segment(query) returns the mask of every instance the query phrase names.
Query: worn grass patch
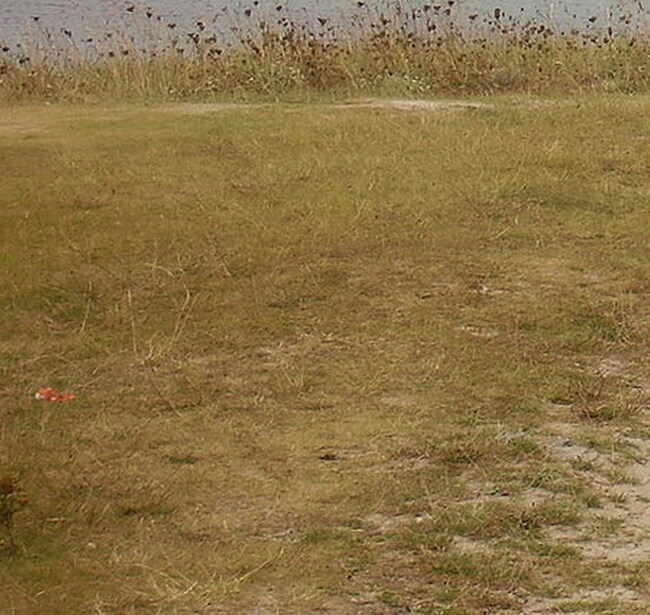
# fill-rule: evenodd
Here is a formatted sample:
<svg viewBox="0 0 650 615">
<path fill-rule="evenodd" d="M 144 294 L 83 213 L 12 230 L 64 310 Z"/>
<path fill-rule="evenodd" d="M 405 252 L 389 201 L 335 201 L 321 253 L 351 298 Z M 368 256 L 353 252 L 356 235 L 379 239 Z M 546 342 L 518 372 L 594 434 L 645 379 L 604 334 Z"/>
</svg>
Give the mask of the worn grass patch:
<svg viewBox="0 0 650 615">
<path fill-rule="evenodd" d="M 22 494 L 2 543 L 0 572 L 9 612 L 37 614 L 74 613 L 399 613 L 553 612 L 578 605 L 607 612 L 634 612 L 649 599 L 643 557 L 632 563 L 590 556 L 580 533 L 592 528 L 591 541 L 617 536 L 625 529 L 610 516 L 612 506 L 622 506 L 626 465 L 644 455 L 648 370 L 650 268 L 648 254 L 650 133 L 643 121 L 650 107 L 647 97 L 587 97 L 533 107 L 508 98 L 491 100 L 489 106 L 452 112 L 303 105 L 222 108 L 196 114 L 153 107 L 40 107 L 7 109 L 0 123 L 0 239 L 3 255 L 0 265 L 0 473 Z M 60 404 L 32 399 L 41 385 L 71 390 L 77 398 Z"/>
</svg>

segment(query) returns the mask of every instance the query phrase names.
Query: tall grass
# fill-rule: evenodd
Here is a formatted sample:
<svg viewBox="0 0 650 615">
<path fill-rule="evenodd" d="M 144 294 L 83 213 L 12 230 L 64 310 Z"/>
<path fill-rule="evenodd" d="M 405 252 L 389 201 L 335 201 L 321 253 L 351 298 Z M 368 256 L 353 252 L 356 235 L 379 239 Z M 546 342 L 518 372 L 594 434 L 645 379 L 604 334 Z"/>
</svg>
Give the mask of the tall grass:
<svg viewBox="0 0 650 615">
<path fill-rule="evenodd" d="M 389 2 L 371 7 L 358 1 L 356 13 L 346 18 L 315 17 L 313 22 L 298 19 L 288 6 L 278 5 L 268 14 L 255 7 L 236 13 L 226 12 L 197 23 L 188 31 L 143 7 L 125 6 L 123 28 L 79 41 L 73 31 L 64 28 L 55 33 L 35 20 L 35 38 L 19 47 L 3 46 L 0 55 L 0 100 L 85 100 L 104 99 L 179 100 L 261 96 L 275 98 L 291 95 L 316 93 L 425 95 L 442 93 L 477 94 L 518 91 L 539 93 L 588 90 L 624 92 L 646 92 L 650 85 L 650 40 L 643 26 L 644 14 L 621 13 L 599 26 L 603 18 L 592 17 L 584 23 L 554 23 L 550 20 L 519 20 L 497 9 L 489 16 L 456 14 L 453 0 L 442 4 Z"/>
</svg>

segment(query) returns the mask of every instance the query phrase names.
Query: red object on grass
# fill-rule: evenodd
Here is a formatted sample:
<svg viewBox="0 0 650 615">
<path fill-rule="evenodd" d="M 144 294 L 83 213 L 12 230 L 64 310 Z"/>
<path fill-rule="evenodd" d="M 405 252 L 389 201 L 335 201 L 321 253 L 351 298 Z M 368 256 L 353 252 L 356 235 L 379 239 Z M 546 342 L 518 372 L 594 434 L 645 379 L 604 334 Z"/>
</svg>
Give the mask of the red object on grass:
<svg viewBox="0 0 650 615">
<path fill-rule="evenodd" d="M 70 400 L 75 398 L 75 395 L 69 392 L 60 392 L 48 387 L 44 387 L 39 389 L 35 395 L 35 398 L 40 400 L 56 402 L 62 402 Z"/>
</svg>

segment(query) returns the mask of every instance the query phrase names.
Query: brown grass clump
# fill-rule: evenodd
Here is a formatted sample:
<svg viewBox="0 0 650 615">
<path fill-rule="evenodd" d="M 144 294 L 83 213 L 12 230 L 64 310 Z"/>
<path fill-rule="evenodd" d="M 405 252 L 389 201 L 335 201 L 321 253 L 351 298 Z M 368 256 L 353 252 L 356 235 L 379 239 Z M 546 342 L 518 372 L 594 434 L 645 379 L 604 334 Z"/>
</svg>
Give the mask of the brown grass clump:
<svg viewBox="0 0 650 615">
<path fill-rule="evenodd" d="M 0 476 L 0 524 L 6 532 L 8 540 L 7 551 L 13 552 L 16 546 L 13 531 L 14 515 L 27 505 L 27 500 L 17 477 L 8 475 Z"/>
</svg>

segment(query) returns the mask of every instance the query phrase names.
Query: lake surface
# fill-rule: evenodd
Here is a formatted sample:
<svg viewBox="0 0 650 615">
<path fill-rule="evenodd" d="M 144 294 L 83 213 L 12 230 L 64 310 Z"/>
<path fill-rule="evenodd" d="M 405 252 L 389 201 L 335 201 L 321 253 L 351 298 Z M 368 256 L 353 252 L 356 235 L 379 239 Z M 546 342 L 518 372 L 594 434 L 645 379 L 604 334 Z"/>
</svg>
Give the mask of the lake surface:
<svg viewBox="0 0 650 615">
<path fill-rule="evenodd" d="M 362 8 L 356 0 L 149 0 L 145 2 L 120 0 L 0 0 L 0 43 L 12 46 L 21 41 L 27 44 L 36 39 L 42 40 L 44 33 L 55 38 L 63 33 L 71 41 L 79 41 L 98 36 L 108 31 L 119 32 L 126 36 L 136 36 L 153 21 L 162 27 L 174 24 L 177 32 L 191 32 L 199 22 L 207 29 L 216 33 L 225 32 L 249 20 L 248 12 L 258 20 L 268 18 L 271 24 L 280 15 L 286 15 L 296 22 L 318 23 L 318 17 L 344 24 L 355 15 L 370 10 L 376 12 L 382 3 L 375 0 L 367 0 Z M 648 10 L 643 3 L 650 0 L 564 0 L 560 2 L 553 0 L 456 0 L 452 9 L 454 18 L 458 21 L 466 20 L 470 14 L 491 15 L 498 9 L 521 20 L 531 17 L 565 27 L 577 27 L 583 29 L 605 27 L 610 24 L 620 27 L 622 15 L 628 14 L 633 16 L 630 26 L 638 30 L 649 25 Z M 427 4 L 441 5 L 443 10 L 447 8 L 449 0 L 401 0 L 402 6 L 418 9 Z"/>
</svg>

